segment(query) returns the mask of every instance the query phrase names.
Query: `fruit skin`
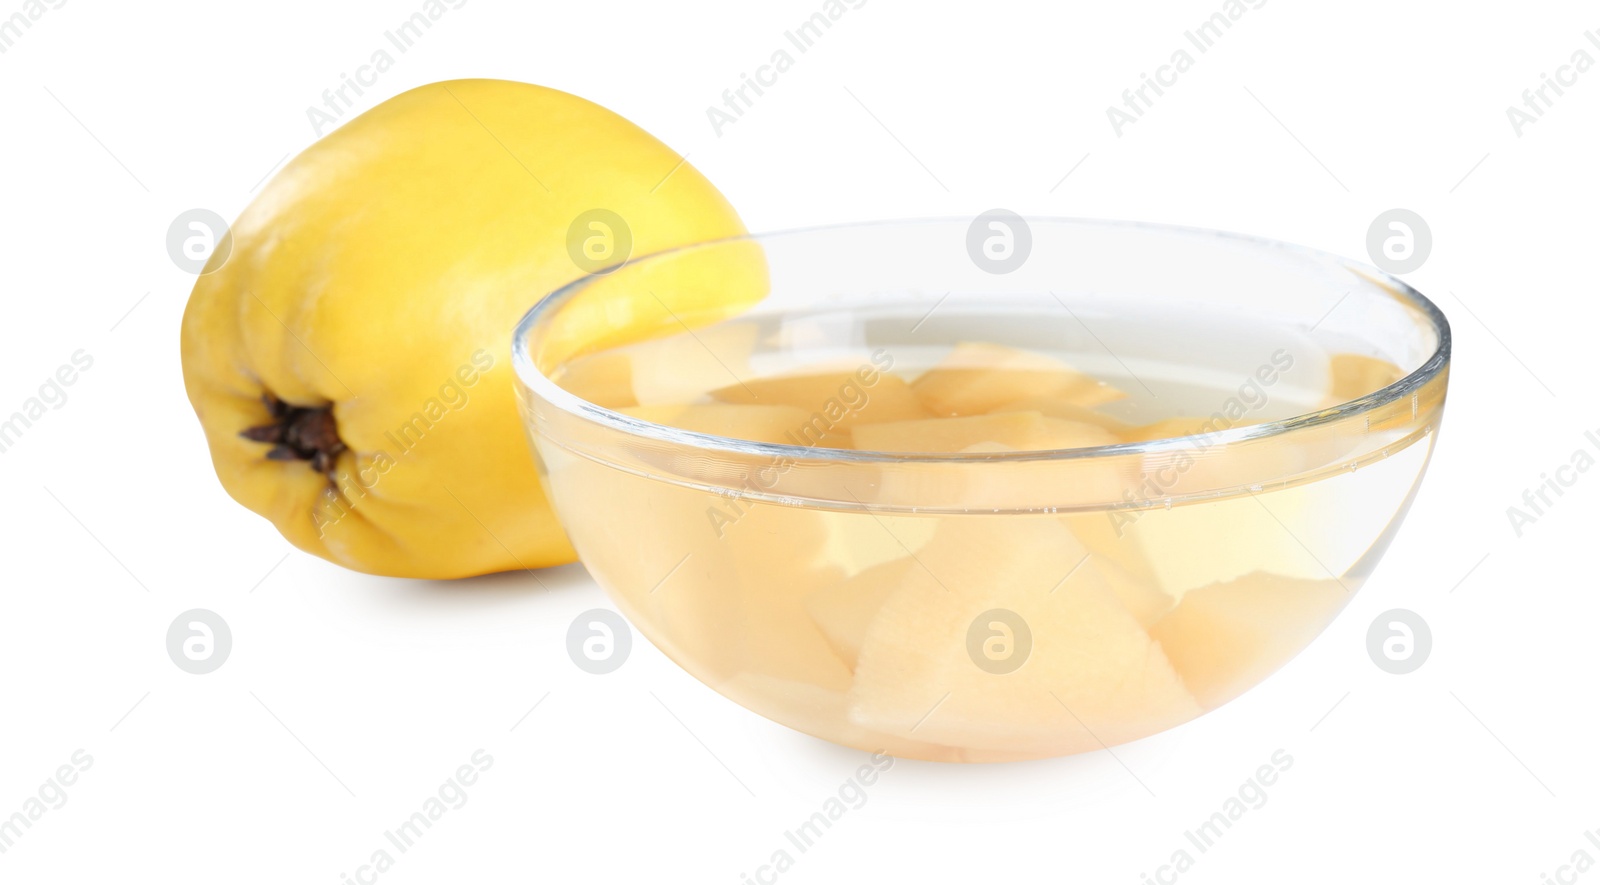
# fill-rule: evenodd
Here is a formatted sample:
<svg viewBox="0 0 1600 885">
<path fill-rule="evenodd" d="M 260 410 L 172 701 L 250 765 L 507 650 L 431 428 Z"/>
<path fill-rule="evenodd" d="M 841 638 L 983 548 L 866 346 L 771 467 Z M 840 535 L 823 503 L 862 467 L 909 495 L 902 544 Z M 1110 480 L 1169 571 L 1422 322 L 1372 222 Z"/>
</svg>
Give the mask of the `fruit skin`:
<svg viewBox="0 0 1600 885">
<path fill-rule="evenodd" d="M 182 325 L 183 370 L 188 395 L 206 433 L 217 475 L 232 498 L 270 520 L 295 546 L 356 570 L 395 576 L 450 578 L 570 562 L 575 556 L 539 484 L 516 404 L 509 350 L 514 323 L 540 296 L 583 274 L 567 251 L 568 228 L 581 213 L 600 207 L 619 214 L 632 231 L 632 256 L 744 233 L 735 211 L 708 181 L 665 145 L 623 118 L 586 100 L 540 86 L 495 80 L 460 80 L 426 85 L 397 96 L 345 124 L 291 161 L 233 224 L 231 254 L 218 253 L 193 290 Z M 299 460 L 267 460 L 270 444 L 241 438 L 241 431 L 271 423 L 266 394 L 295 407 L 331 406 L 339 437 L 346 446 L 326 477 Z M 410 447 L 397 446 L 395 432 L 410 425 L 426 430 Z"/>
</svg>

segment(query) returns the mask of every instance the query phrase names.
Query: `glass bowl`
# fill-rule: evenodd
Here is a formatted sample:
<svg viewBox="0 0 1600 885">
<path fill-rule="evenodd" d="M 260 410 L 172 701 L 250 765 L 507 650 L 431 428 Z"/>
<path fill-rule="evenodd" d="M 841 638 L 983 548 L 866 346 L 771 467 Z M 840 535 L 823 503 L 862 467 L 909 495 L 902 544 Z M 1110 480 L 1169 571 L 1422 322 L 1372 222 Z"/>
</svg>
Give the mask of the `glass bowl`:
<svg viewBox="0 0 1600 885">
<path fill-rule="evenodd" d="M 694 676 L 748 709 L 811 735 L 859 749 L 933 761 L 1002 761 L 1086 752 L 1156 734 L 1227 702 L 1273 673 L 1325 629 L 1375 567 L 1417 491 L 1442 417 L 1450 352 L 1449 324 L 1435 306 L 1404 283 L 1367 266 L 1309 249 L 1235 235 L 1139 224 L 989 216 L 840 226 L 718 241 L 633 260 L 572 283 L 539 302 L 515 330 L 514 359 L 522 407 L 545 485 L 583 562 L 638 630 Z"/>
</svg>

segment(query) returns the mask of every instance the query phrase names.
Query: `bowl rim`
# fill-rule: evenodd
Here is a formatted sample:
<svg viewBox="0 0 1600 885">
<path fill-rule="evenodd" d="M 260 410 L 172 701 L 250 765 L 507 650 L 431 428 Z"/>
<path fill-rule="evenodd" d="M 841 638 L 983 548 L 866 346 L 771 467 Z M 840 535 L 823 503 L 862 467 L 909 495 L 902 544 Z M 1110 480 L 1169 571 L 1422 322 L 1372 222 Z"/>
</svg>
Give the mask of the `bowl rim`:
<svg viewBox="0 0 1600 885">
<path fill-rule="evenodd" d="M 570 415 L 635 437 L 708 451 L 797 461 L 862 463 L 979 463 L 1077 460 L 1192 451 L 1198 439 L 1210 448 L 1330 425 L 1381 408 L 1421 389 L 1449 367 L 1452 345 L 1450 322 L 1435 303 L 1400 278 L 1372 266 L 1325 250 L 1249 234 L 1165 223 L 1058 216 L 1023 216 L 1024 222 L 1153 232 L 1230 241 L 1269 251 L 1287 252 L 1342 267 L 1386 290 L 1428 319 L 1439 342 L 1431 355 L 1416 369 L 1383 388 L 1324 409 L 1273 421 L 1152 440 L 1081 447 L 1001 452 L 918 453 L 829 448 L 747 440 L 699 432 L 648 421 L 598 406 L 560 387 L 534 364 L 527 342 L 541 319 L 614 270 L 673 254 L 733 242 L 757 242 L 840 229 L 971 223 L 970 217 L 947 216 L 833 223 L 716 238 L 649 253 L 577 278 L 540 298 L 518 321 L 512 337 L 512 371 L 534 394 Z"/>
</svg>

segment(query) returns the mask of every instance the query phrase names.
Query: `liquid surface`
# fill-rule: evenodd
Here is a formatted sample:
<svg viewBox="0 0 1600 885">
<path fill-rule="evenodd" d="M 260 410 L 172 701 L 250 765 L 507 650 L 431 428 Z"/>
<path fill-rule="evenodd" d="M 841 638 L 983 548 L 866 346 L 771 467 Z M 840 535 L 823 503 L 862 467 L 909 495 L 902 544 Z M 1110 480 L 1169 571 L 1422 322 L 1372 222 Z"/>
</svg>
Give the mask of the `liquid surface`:
<svg viewBox="0 0 1600 885">
<path fill-rule="evenodd" d="M 753 441 L 902 452 L 1069 448 L 1174 437 L 1284 419 L 1328 408 L 1385 387 L 1405 374 L 1391 362 L 1298 332 L 1241 318 L 1174 317 L 1162 324 L 1097 316 L 1094 334 L 1085 337 L 1088 326 L 1056 316 L 1023 313 L 929 318 L 907 334 L 889 317 L 864 321 L 852 316 L 853 335 L 841 335 L 829 315 L 730 321 L 698 332 L 620 348 L 572 361 L 557 374 L 556 383 L 589 402 L 658 424 Z M 928 344 L 932 326 L 941 324 L 960 334 L 953 344 Z M 908 423 L 953 418 L 972 419 L 945 425 Z M 856 344 L 821 343 L 854 336 Z M 1039 342 L 1037 347 L 1018 346 L 1016 340 Z"/>
</svg>

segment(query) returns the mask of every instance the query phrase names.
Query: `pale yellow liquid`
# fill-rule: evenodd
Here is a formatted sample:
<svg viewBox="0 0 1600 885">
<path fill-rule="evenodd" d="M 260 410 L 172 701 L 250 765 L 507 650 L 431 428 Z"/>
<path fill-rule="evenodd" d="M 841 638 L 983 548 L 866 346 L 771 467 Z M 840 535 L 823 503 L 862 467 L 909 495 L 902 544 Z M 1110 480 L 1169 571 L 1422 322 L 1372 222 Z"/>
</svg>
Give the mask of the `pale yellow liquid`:
<svg viewBox="0 0 1600 885">
<path fill-rule="evenodd" d="M 933 760 L 984 761 L 1043 757 L 1095 750 L 1160 732 L 1226 702 L 1274 672 L 1327 626 L 1366 577 L 1412 493 L 1432 447 L 1429 432 L 1364 463 L 1299 484 L 1167 507 L 1157 485 L 1140 487 L 1142 507 L 1070 513 L 975 510 L 926 514 L 873 506 L 892 478 L 860 483 L 860 507 L 799 507 L 751 494 L 716 494 L 625 471 L 545 442 L 539 447 L 548 481 L 583 561 L 643 633 L 694 675 L 750 709 L 809 734 L 862 749 Z M 1159 408 L 1146 397 L 1116 395 L 1131 379 L 1075 384 L 1045 363 L 980 349 L 945 356 L 943 365 L 980 373 L 932 384 L 940 362 L 879 373 L 864 401 L 812 442 L 822 447 L 986 451 L 1102 444 L 1182 434 L 1224 399 L 1233 385 L 1168 385 Z M 619 411 L 704 432 L 784 443 L 824 404 L 785 412 L 782 401 L 839 385 L 768 384 L 786 373 L 752 373 L 716 387 L 683 380 L 682 400 L 639 404 L 635 389 L 651 388 L 667 370 L 648 348 L 633 354 L 626 385 L 605 369 L 569 375 L 563 386 Z M 1400 377 L 1394 367 L 1364 358 L 1342 358 L 1281 387 L 1274 405 L 1237 423 L 1309 412 Z M 837 374 L 846 384 L 853 364 L 835 361 L 788 375 Z M 1268 450 L 1259 456 L 1291 469 L 1306 453 Z M 1026 490 L 983 488 L 974 497 L 1025 496 Z"/>
</svg>

